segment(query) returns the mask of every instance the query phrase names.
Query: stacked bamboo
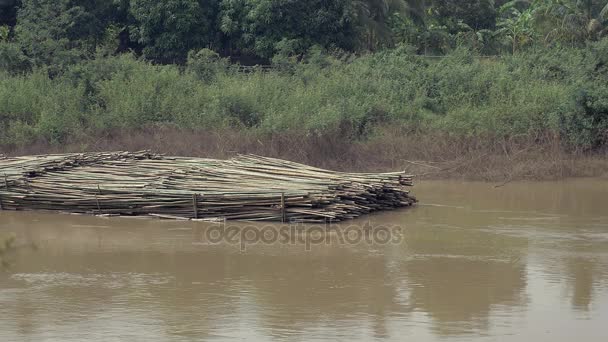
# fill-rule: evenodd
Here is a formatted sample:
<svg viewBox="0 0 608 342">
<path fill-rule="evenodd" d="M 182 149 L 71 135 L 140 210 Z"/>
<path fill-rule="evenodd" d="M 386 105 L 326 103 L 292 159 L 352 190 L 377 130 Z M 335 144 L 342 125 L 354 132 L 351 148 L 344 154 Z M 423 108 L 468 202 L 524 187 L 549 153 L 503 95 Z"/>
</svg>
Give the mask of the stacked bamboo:
<svg viewBox="0 0 608 342">
<path fill-rule="evenodd" d="M 287 161 L 257 156 L 239 156 L 229 160 L 161 156 L 145 152 L 121 152 L 47 155 L 0 159 L 0 210 L 43 210 L 104 215 L 151 216 L 180 219 L 215 220 L 220 219 L 258 221 L 309 222 L 335 222 L 354 218 L 376 211 L 412 206 L 416 201 L 405 188 L 412 185 L 412 177 L 401 172 L 389 173 L 349 173 L 335 172 Z"/>
</svg>

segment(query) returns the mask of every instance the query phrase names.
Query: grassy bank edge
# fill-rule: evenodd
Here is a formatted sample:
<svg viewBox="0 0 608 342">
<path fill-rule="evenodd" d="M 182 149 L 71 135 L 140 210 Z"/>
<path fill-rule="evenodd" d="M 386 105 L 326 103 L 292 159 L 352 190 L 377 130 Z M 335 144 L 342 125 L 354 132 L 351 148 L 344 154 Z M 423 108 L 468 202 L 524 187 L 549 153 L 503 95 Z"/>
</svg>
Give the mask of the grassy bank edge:
<svg viewBox="0 0 608 342">
<path fill-rule="evenodd" d="M 452 137 L 447 135 L 427 133 L 409 133 L 394 127 L 383 127 L 366 139 L 353 141 L 337 132 L 320 135 L 310 135 L 293 132 L 270 135 L 248 130 L 189 130 L 167 127 L 156 127 L 144 129 L 115 131 L 84 137 L 57 146 L 42 142 L 19 147 L 0 146 L 0 153 L 7 156 L 89 151 L 127 151 L 150 150 L 168 155 L 219 158 L 228 158 L 237 154 L 254 154 L 285 159 L 339 171 L 374 172 L 401 170 L 417 175 L 419 179 L 443 179 L 476 180 L 501 183 L 520 180 L 557 180 L 572 177 L 608 177 L 608 151 L 596 151 L 592 153 L 564 150 L 557 137 L 527 138 L 518 140 L 493 137 Z"/>
</svg>

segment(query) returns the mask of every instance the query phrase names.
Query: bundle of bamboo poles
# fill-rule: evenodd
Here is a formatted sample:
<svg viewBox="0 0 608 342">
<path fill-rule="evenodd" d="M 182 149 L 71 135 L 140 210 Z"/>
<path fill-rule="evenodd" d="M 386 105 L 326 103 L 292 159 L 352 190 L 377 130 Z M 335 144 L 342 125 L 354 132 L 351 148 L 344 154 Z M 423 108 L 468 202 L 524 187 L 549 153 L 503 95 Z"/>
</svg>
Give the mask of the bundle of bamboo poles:
<svg viewBox="0 0 608 342">
<path fill-rule="evenodd" d="M 417 201 L 405 188 L 412 185 L 412 177 L 402 172 L 388 173 L 347 173 L 330 171 L 288 161 L 251 155 L 240 156 L 227 160 L 162 156 L 144 151 L 45 155 L 0 159 L 0 210 L 41 210 L 103 215 L 146 216 L 180 219 L 211 220 L 225 219 L 230 220 L 298 222 L 337 222 L 377 211 L 411 206 Z"/>
</svg>

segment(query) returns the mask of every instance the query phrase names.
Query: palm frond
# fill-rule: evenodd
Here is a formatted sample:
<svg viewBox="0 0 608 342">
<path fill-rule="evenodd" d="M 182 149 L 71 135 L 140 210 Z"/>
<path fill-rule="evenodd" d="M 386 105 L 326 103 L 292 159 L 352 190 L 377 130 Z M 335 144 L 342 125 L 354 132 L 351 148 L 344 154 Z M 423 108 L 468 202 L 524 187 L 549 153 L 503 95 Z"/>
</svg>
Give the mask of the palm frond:
<svg viewBox="0 0 608 342">
<path fill-rule="evenodd" d="M 603 21 L 608 20 L 608 2 L 602 9 L 600 12 L 599 17 L 599 18 L 603 20 Z"/>
</svg>

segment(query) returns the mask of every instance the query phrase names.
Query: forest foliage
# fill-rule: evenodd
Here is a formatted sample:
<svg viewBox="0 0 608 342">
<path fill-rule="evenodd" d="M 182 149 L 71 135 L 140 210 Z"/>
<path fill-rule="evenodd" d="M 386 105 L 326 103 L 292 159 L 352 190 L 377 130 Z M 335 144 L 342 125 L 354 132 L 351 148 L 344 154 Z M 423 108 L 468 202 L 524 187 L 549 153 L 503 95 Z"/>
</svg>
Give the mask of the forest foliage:
<svg viewBox="0 0 608 342">
<path fill-rule="evenodd" d="M 376 126 L 397 123 L 417 132 L 438 131 L 465 137 L 490 137 L 497 138 L 558 136 L 567 148 L 592 149 L 605 146 L 608 139 L 608 1 L 592 0 L 329 0 L 107 0 L 0 0 L 0 145 L 11 146 L 42 140 L 55 143 L 117 128 L 138 128 L 148 125 L 171 125 L 187 128 L 233 127 L 264 132 L 303 130 L 311 134 L 341 134 L 350 139 L 364 139 Z M 244 73 L 237 65 L 273 65 L 272 70 L 254 69 Z"/>
</svg>

